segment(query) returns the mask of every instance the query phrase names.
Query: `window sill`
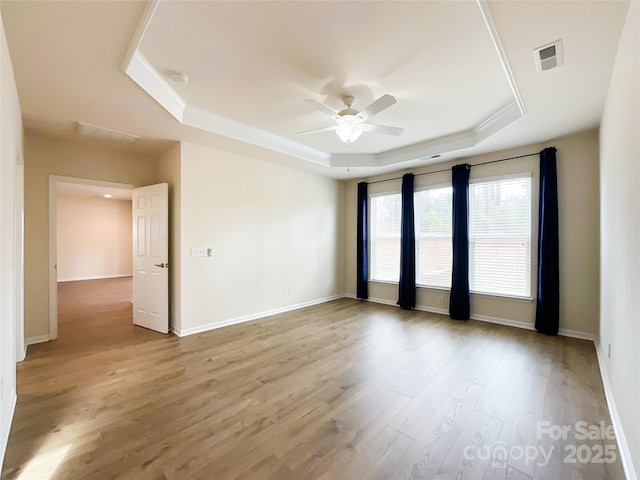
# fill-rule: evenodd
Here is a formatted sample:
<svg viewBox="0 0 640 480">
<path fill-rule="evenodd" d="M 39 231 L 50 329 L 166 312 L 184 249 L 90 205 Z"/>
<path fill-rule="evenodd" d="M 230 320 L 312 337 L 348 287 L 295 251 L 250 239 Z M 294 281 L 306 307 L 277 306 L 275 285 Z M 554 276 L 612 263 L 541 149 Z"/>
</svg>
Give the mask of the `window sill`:
<svg viewBox="0 0 640 480">
<path fill-rule="evenodd" d="M 426 285 L 416 284 L 417 288 L 433 290 L 437 290 L 441 291 L 450 292 L 450 288 L 437 286 L 430 286 Z"/>
<path fill-rule="evenodd" d="M 393 285 L 397 286 L 400 283 L 398 282 L 389 281 L 381 280 L 368 280 L 368 283 L 376 283 L 380 284 Z"/>
<path fill-rule="evenodd" d="M 498 298 L 516 302 L 523 303 L 532 303 L 534 299 L 531 297 L 521 297 L 505 295 L 480 292 L 476 292 L 470 291 L 471 295 L 482 297 L 494 298 Z"/>
<path fill-rule="evenodd" d="M 532 303 L 535 299 L 531 297 L 520 297 L 505 295 L 470 291 L 472 296 L 503 299 L 510 301 L 521 303 Z M 441 291 L 450 292 L 450 288 L 424 285 L 417 284 L 416 287 L 420 289 L 436 290 Z M 398 282 L 379 280 L 369 280 L 369 283 L 373 283 L 389 285 L 398 286 Z"/>
</svg>

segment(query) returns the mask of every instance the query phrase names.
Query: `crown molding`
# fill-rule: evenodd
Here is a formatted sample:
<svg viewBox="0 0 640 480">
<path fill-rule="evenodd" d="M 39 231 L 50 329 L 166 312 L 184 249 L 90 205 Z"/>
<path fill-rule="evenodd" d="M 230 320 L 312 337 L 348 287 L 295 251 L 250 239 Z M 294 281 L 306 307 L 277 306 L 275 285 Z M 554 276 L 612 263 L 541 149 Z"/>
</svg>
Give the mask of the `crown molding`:
<svg viewBox="0 0 640 480">
<path fill-rule="evenodd" d="M 252 127 L 216 114 L 187 105 L 181 122 L 185 125 L 200 129 L 245 142 L 325 166 L 330 166 L 331 155 L 326 153 L 289 140 L 266 131 Z"/>
<path fill-rule="evenodd" d="M 526 110 L 517 85 L 504 50 L 498 33 L 493 20 L 487 0 L 476 0 L 484 21 L 497 53 L 505 75 L 510 87 L 515 100 L 522 116 L 526 116 Z"/>
<path fill-rule="evenodd" d="M 171 87 L 167 81 L 137 49 L 125 69 L 125 73 L 144 90 L 177 120 L 181 123 L 184 123 L 184 114 L 187 107 L 186 103 L 176 91 Z"/>
<path fill-rule="evenodd" d="M 403 147 L 378 153 L 362 154 L 332 154 L 318 150 L 271 133 L 187 104 L 164 77 L 153 66 L 140 51 L 140 45 L 161 0 L 152 0 L 146 8 L 123 63 L 123 69 L 127 75 L 174 117 L 181 124 L 234 139 L 273 151 L 328 167 L 384 167 L 414 160 L 423 159 L 474 146 L 510 125 L 526 115 L 526 110 L 495 26 L 486 0 L 476 0 L 477 4 L 494 46 L 513 96 L 513 101 L 471 129 L 446 135 Z"/>
</svg>

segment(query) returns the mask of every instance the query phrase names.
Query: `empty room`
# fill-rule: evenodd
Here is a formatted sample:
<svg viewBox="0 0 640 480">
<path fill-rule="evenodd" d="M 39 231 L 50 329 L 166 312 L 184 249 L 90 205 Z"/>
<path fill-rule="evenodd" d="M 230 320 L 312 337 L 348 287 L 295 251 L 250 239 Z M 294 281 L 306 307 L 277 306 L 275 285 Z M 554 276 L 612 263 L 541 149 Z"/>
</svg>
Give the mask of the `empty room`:
<svg viewBox="0 0 640 480">
<path fill-rule="evenodd" d="M 531 1 L 43 1 L 1 0 L 0 7 L 0 466 L 2 479 L 350 480 L 354 479 L 637 480 L 640 469 L 640 255 L 640 4 L 637 0 Z"/>
</svg>

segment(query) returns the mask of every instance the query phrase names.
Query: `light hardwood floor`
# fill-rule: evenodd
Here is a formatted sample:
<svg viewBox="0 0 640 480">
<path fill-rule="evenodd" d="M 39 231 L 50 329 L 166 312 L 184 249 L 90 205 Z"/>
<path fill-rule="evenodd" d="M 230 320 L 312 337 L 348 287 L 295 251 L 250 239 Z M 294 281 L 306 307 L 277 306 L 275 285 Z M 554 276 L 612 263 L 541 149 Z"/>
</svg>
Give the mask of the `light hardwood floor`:
<svg viewBox="0 0 640 480">
<path fill-rule="evenodd" d="M 156 333 L 131 325 L 130 278 L 60 284 L 60 339 L 29 348 L 26 360 L 18 365 L 18 400 L 2 475 L 5 479 L 192 479 L 223 480 L 482 479 L 617 480 L 624 479 L 619 459 L 612 463 L 580 462 L 604 450 L 618 452 L 614 440 L 575 440 L 575 423 L 610 424 L 593 343 L 474 321 L 454 321 L 444 316 L 345 299 L 181 339 Z M 572 428 L 565 439 L 554 439 L 537 431 L 541 421 Z M 571 457 L 571 445 L 581 452 Z M 552 447 L 552 453 L 544 466 L 544 457 Z"/>
</svg>

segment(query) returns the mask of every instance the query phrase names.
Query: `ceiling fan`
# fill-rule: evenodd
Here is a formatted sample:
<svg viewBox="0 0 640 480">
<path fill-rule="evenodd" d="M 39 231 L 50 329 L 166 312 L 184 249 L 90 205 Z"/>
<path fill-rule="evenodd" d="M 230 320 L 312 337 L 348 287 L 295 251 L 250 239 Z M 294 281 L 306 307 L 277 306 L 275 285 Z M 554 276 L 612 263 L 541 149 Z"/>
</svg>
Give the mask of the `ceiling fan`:
<svg viewBox="0 0 640 480">
<path fill-rule="evenodd" d="M 333 119 L 337 124 L 332 126 L 297 133 L 299 134 L 309 134 L 333 130 L 344 143 L 351 143 L 358 139 L 363 132 L 372 132 L 398 136 L 404 134 L 404 128 L 371 124 L 364 122 L 378 113 L 396 103 L 396 99 L 392 95 L 385 94 L 360 112 L 352 108 L 355 98 L 349 95 L 342 98 L 346 108 L 338 112 L 334 111 L 317 101 L 312 99 L 306 99 L 305 103 Z"/>
</svg>

